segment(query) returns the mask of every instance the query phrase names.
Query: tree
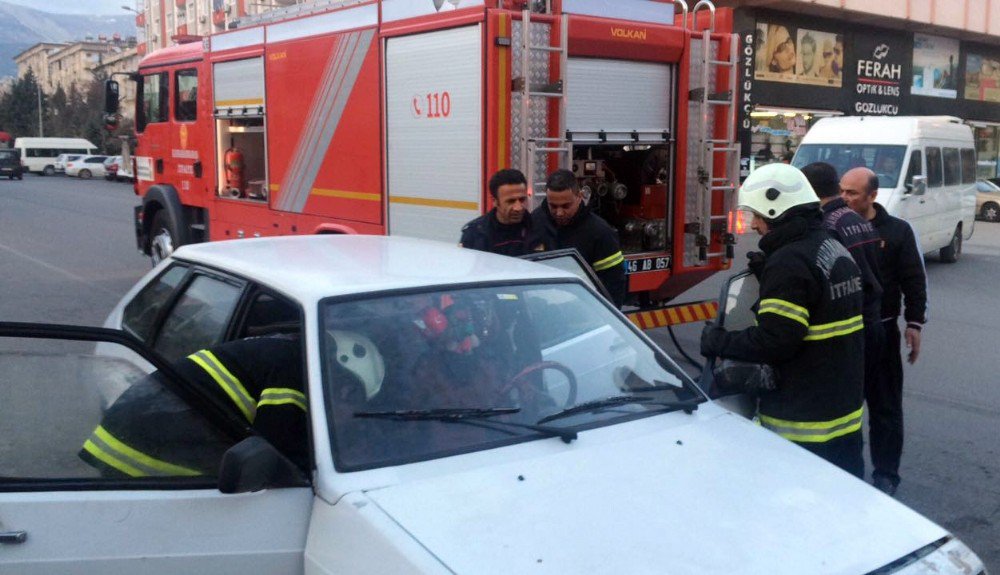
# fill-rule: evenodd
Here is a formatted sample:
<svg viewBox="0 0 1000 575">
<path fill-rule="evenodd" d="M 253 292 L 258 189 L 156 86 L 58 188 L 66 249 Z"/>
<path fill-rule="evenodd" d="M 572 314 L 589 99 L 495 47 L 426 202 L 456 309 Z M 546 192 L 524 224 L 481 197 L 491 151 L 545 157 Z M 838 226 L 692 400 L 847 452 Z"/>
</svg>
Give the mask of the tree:
<svg viewBox="0 0 1000 575">
<path fill-rule="evenodd" d="M 14 83 L 10 91 L 0 98 L 0 125 L 6 126 L 8 132 L 15 136 L 39 136 L 39 96 L 40 90 L 38 82 L 30 67 L 27 72 Z M 41 93 L 41 104 L 43 115 L 47 105 L 47 97 Z"/>
</svg>

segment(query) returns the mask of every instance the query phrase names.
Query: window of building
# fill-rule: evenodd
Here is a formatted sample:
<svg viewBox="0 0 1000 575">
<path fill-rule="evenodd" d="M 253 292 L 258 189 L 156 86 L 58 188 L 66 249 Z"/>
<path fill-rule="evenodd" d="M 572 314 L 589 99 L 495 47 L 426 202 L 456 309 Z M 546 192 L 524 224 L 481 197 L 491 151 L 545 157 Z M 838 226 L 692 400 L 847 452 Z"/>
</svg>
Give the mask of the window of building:
<svg viewBox="0 0 1000 575">
<path fill-rule="evenodd" d="M 175 119 L 178 121 L 195 121 L 197 118 L 197 102 L 198 80 L 197 71 L 194 69 L 176 71 L 175 80 Z"/>
<path fill-rule="evenodd" d="M 976 172 L 978 178 L 993 178 L 1000 174 L 1000 154 L 997 153 L 1000 148 L 1000 126 L 983 126 L 981 127 L 976 127 L 974 131 L 977 157 Z"/>
</svg>

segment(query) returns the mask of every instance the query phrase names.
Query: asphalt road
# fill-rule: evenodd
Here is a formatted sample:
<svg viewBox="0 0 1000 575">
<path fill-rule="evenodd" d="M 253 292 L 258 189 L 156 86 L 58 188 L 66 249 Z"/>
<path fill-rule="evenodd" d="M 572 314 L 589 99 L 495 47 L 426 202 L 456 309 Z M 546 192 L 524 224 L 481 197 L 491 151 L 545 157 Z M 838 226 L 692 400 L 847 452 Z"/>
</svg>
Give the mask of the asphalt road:
<svg viewBox="0 0 1000 575">
<path fill-rule="evenodd" d="M 1000 320 L 1000 306 L 994 293 L 1000 282 L 1000 224 L 979 223 L 958 264 L 943 264 L 929 256 L 927 263 L 930 285 L 930 322 L 924 331 L 922 354 L 916 365 L 906 367 L 905 402 L 907 436 L 898 499 L 955 533 L 977 551 L 989 567 L 1000 570 L 1000 386 L 996 385 L 1000 365 L 995 336 Z M 129 184 L 27 175 L 22 182 L 0 180 L 0 277 L 4 287 L 0 301 L 0 320 L 99 325 L 120 296 L 149 269 L 149 260 L 136 251 L 131 221 L 132 207 L 138 203 Z M 718 274 L 681 297 L 686 301 L 717 297 L 724 274 Z M 675 329 L 683 348 L 696 355 L 700 325 L 688 325 Z M 665 329 L 650 333 L 672 355 L 683 363 Z M 748 235 L 741 240 L 737 263 L 756 239 Z M 746 486 L 749 495 L 767 486 Z"/>
</svg>

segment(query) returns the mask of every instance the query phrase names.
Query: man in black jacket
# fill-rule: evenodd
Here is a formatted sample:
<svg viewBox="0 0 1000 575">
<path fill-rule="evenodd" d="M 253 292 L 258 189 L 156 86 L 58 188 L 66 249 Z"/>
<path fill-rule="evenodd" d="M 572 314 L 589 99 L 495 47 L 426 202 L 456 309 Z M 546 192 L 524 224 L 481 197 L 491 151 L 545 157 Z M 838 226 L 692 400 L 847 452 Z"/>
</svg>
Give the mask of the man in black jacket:
<svg viewBox="0 0 1000 575">
<path fill-rule="evenodd" d="M 546 181 L 546 201 L 531 213 L 532 226 L 541 241 L 541 247 L 546 250 L 575 248 L 594 270 L 610 295 L 615 306 L 623 307 L 627 293 L 627 280 L 624 267 L 624 260 L 616 230 L 599 216 L 591 212 L 584 202 L 576 177 L 568 170 L 562 169 L 552 173 Z"/>
<path fill-rule="evenodd" d="M 495 205 L 490 211 L 466 224 L 462 230 L 460 243 L 462 247 L 517 257 L 535 251 L 540 251 L 537 240 L 532 233 L 532 223 L 527 210 L 527 182 L 525 177 L 520 171 L 513 169 L 503 169 L 494 174 L 489 181 L 489 189 Z"/>
<path fill-rule="evenodd" d="M 759 396 L 759 421 L 765 427 L 859 477 L 864 477 L 861 427 L 863 411 L 863 289 L 860 271 L 845 247 L 830 236 L 824 228 L 819 201 L 801 170 L 779 162 L 756 169 L 745 181 L 739 192 L 739 208 L 754 212 L 752 227 L 762 236 L 759 245 L 767 257 L 761 274 L 756 326 L 732 333 L 710 323 L 702 333 L 701 348 L 702 355 L 772 365 L 777 375 L 776 388 Z"/>
<path fill-rule="evenodd" d="M 894 494 L 900 481 L 898 472 L 903 443 L 903 437 L 901 337 L 898 324 L 901 307 L 901 300 L 905 299 L 905 340 L 909 349 L 908 360 L 912 365 L 919 356 L 922 326 L 926 321 L 927 286 L 922 254 L 911 226 L 905 221 L 889 215 L 883 207 L 875 202 L 878 188 L 878 179 L 875 173 L 866 168 L 856 168 L 844 173 L 840 183 L 842 196 L 850 207 L 872 223 L 881 240 L 879 261 L 883 290 L 881 313 L 885 336 L 885 345 L 882 351 L 877 389 L 866 391 L 870 423 L 870 443 L 874 485 L 890 495 Z"/>
</svg>

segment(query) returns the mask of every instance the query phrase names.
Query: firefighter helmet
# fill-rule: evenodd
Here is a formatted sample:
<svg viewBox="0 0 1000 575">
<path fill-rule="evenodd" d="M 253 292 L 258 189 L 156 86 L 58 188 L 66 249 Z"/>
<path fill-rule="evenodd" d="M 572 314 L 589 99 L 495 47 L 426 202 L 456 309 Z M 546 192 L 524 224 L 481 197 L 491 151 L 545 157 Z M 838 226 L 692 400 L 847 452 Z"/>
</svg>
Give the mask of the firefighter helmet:
<svg viewBox="0 0 1000 575">
<path fill-rule="evenodd" d="M 358 377 L 364 386 L 366 399 L 370 399 L 378 393 L 381 387 L 385 373 L 385 366 L 383 358 L 374 343 L 368 337 L 356 332 L 337 330 L 327 330 L 328 335 L 335 345 L 333 352 L 337 363 L 342 367 Z"/>
<path fill-rule="evenodd" d="M 819 199 L 805 176 L 799 169 L 785 163 L 775 163 L 763 166 L 753 171 L 740 188 L 738 198 L 738 209 L 751 211 L 768 220 L 778 219 L 790 209 L 799 206 L 819 203 Z"/>
</svg>

